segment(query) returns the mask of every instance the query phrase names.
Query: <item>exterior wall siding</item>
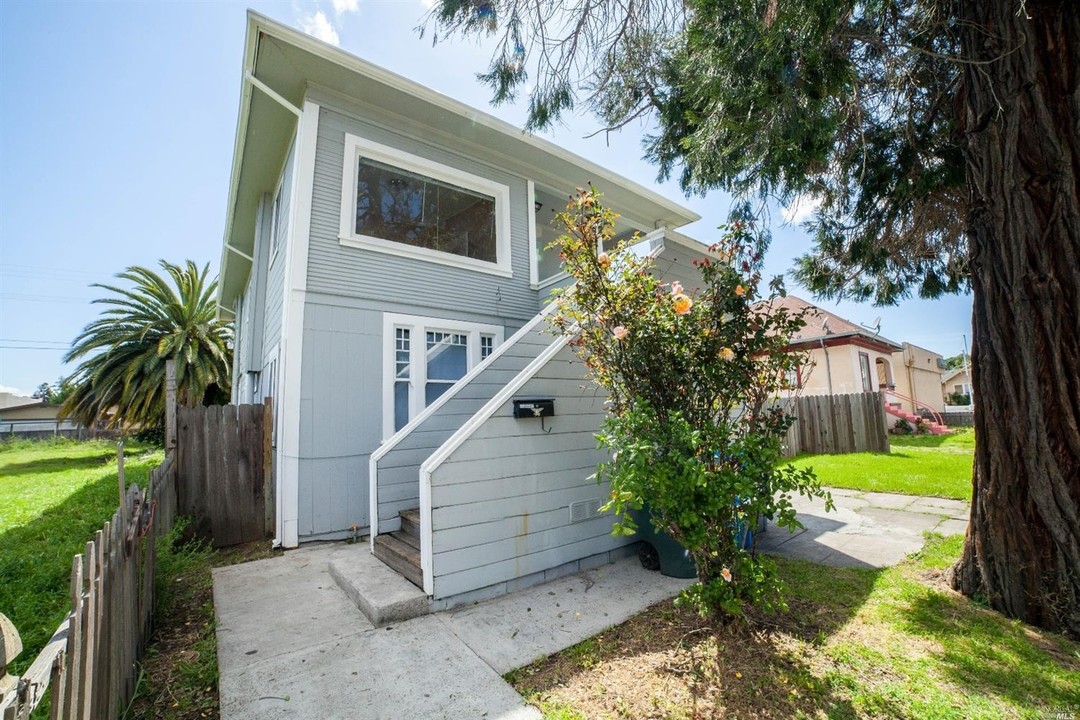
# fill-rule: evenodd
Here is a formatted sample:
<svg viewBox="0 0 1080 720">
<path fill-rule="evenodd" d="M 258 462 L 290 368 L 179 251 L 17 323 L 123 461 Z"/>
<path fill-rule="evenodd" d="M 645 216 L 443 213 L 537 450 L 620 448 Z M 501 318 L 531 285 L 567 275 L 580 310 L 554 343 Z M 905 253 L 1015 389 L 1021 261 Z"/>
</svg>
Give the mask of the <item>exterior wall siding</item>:
<svg viewBox="0 0 1080 720">
<path fill-rule="evenodd" d="M 308 291 L 386 302 L 396 297 L 409 297 L 415 304 L 444 311 L 485 314 L 502 319 L 499 324 L 519 326 L 535 314 L 537 292 L 529 287 L 528 213 L 531 201 L 526 196 L 526 180 L 455 153 L 450 149 L 433 145 L 419 138 L 405 136 L 373 120 L 354 117 L 324 104 L 321 112 L 316 157 L 308 273 Z M 510 189 L 511 278 L 342 245 L 339 241 L 345 137 L 346 132 L 501 183 Z M 334 100 L 318 99 L 320 103 L 332 104 Z"/>
<path fill-rule="evenodd" d="M 284 247 L 287 241 L 287 230 L 289 226 L 291 211 L 290 205 L 291 195 L 290 191 L 295 163 L 295 152 L 290 148 L 284 169 L 281 185 L 285 189 L 281 194 L 276 223 L 268 223 L 277 236 L 275 248 L 271 242 L 270 256 L 268 260 L 268 277 L 266 287 L 266 298 L 264 319 L 264 352 L 270 352 L 280 341 L 283 318 L 283 306 L 285 275 L 285 256 Z M 267 228 L 267 238 L 271 230 Z M 272 212 L 272 196 L 270 202 Z"/>
<path fill-rule="evenodd" d="M 301 386 L 298 507 L 299 513 L 298 534 L 301 540 L 351 535 L 351 527 L 369 528 L 369 461 L 371 453 L 381 444 L 383 381 L 383 313 L 386 303 L 309 293 L 305 311 Z M 412 442 L 408 450 L 394 455 L 395 466 L 387 470 L 388 489 L 379 496 L 387 514 L 394 517 L 399 509 L 417 508 L 419 463 L 461 425 L 466 418 L 498 390 L 481 383 L 462 392 L 462 402 L 444 405 L 452 408 L 429 425 Z M 463 317 L 459 314 L 437 313 L 446 319 L 494 323 L 496 319 L 474 314 Z M 423 457 L 415 461 L 410 484 L 399 484 L 404 471 L 400 464 L 422 453 Z M 406 314 L 432 314 L 432 309 L 402 303 L 392 310 Z M 511 335 L 517 328 L 508 326 L 503 332 Z"/>
<path fill-rule="evenodd" d="M 938 361 L 942 359 L 941 355 L 904 342 L 904 350 L 892 354 L 892 361 L 897 391 L 931 407 L 939 413 L 944 411 L 944 400 L 941 393 L 941 371 L 938 366 Z M 917 413 L 921 411 L 916 404 L 908 401 L 903 401 L 904 409 Z"/>
<path fill-rule="evenodd" d="M 597 449 L 594 437 L 604 417 L 604 395 L 584 377 L 583 368 L 570 349 L 564 348 L 515 394 L 522 398 L 555 398 L 555 416 L 544 421 L 550 432 L 542 431 L 540 421 L 512 419 L 512 401 L 503 406 L 431 473 L 434 598 L 440 600 L 526 576 L 615 549 L 636 540 L 610 535 L 614 518 L 607 514 L 572 524 L 569 507 L 571 502 L 608 498 L 608 487 L 590 478 L 606 455 Z"/>
<path fill-rule="evenodd" d="M 542 324 L 536 331 L 530 331 L 511 346 L 470 382 L 461 388 L 444 404 L 417 426 L 378 462 L 378 508 L 380 532 L 389 532 L 397 528 L 399 511 L 419 507 L 419 466 L 472 416 L 500 391 L 505 384 L 522 370 L 545 348 L 554 340 Z"/>
</svg>

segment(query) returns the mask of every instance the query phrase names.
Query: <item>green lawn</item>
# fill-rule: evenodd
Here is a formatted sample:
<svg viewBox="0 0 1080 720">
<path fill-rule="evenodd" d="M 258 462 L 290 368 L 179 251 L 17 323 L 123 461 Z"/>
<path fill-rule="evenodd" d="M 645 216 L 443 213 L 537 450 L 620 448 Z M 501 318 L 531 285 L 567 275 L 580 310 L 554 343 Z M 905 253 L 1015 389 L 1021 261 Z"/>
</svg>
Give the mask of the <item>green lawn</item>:
<svg viewBox="0 0 1080 720">
<path fill-rule="evenodd" d="M 1073 717 L 1080 705 L 1080 644 L 993 613 L 944 587 L 941 573 L 958 558 L 963 538 L 934 536 L 921 552 L 889 570 L 830 568 L 799 560 L 778 558 L 778 571 L 789 592 L 789 612 L 759 617 L 755 628 L 713 626 L 690 611 L 662 603 L 619 626 L 556 655 L 511 673 L 506 678 L 548 717 L 568 720 L 651 717 L 866 718 L 952 719 Z"/>
<path fill-rule="evenodd" d="M 925 495 L 970 501 L 974 437 L 971 428 L 960 428 L 955 435 L 939 436 L 890 436 L 891 450 L 890 454 L 860 453 L 841 455 L 806 455 L 795 458 L 791 463 L 799 468 L 812 467 L 822 484 L 827 486 L 860 490 Z"/>
<path fill-rule="evenodd" d="M 119 506 L 114 442 L 67 440 L 42 441 L 12 441 L 0 443 L 0 610 L 13 621 L 23 640 L 24 650 L 12 667 L 16 674 L 26 669 L 60 623 L 69 609 L 69 588 L 72 559 Z M 127 483 L 144 485 L 150 469 L 162 461 L 162 453 L 129 443 L 125 450 Z"/>
</svg>

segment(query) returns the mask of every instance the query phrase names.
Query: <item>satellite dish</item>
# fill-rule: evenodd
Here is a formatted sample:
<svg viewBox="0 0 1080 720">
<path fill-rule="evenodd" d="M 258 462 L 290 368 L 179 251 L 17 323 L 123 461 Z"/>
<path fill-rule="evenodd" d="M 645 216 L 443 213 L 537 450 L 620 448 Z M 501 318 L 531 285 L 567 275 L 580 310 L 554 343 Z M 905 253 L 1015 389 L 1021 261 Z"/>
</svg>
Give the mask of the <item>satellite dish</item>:
<svg viewBox="0 0 1080 720">
<path fill-rule="evenodd" d="M 829 330 L 828 325 L 828 318 L 826 317 L 823 322 L 822 325 L 822 331 L 827 334 L 828 334 Z"/>
<path fill-rule="evenodd" d="M 860 323 L 865 328 L 873 330 L 875 335 L 880 334 L 881 324 L 881 317 L 879 316 L 875 318 L 872 324 L 869 325 Z"/>
</svg>

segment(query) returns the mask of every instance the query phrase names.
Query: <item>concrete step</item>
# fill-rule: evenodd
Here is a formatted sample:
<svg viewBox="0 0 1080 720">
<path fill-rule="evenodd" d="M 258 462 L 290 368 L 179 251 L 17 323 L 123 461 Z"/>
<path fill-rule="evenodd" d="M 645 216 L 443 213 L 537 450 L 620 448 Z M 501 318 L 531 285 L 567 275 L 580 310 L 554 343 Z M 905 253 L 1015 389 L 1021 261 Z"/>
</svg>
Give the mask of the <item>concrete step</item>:
<svg viewBox="0 0 1080 720">
<path fill-rule="evenodd" d="M 399 514 L 401 521 L 401 530 L 406 534 L 413 536 L 419 543 L 420 533 L 420 518 L 418 509 L 402 510 Z"/>
<path fill-rule="evenodd" d="M 425 593 L 411 582 L 372 555 L 367 542 L 343 547 L 340 551 L 335 552 L 329 561 L 330 575 L 345 594 L 377 628 L 430 613 L 430 602 Z"/>
<path fill-rule="evenodd" d="M 375 539 L 374 548 L 374 556 L 384 562 L 418 587 L 422 588 L 423 584 L 420 566 L 420 551 L 399 537 L 400 533 L 395 531 L 394 533 L 378 535 Z"/>
</svg>

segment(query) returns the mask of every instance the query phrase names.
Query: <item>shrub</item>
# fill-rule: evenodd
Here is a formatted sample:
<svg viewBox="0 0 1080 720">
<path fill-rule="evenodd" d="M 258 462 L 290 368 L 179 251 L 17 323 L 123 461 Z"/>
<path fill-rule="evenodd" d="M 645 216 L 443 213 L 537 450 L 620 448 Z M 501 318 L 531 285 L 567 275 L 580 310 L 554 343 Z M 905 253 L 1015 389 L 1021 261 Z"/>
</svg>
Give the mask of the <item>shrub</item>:
<svg viewBox="0 0 1080 720">
<path fill-rule="evenodd" d="M 693 262 L 700 272 L 700 288 L 659 281 L 651 258 L 630 250 L 627 241 L 605 253 L 598 249 L 613 240 L 615 215 L 602 206 L 594 189 L 578 191 L 560 218 L 568 233 L 558 241 L 566 271 L 577 281 L 571 290 L 561 293 L 553 323 L 560 332 L 565 332 L 596 383 L 607 391 L 609 413 L 597 440 L 613 453 L 610 461 L 599 465 L 597 479 L 611 481 L 611 501 L 605 506 L 620 515 L 615 531 L 631 535 L 637 530 L 630 513 L 648 503 L 654 524 L 685 546 L 696 563 L 699 582 L 683 597 L 704 614 L 719 611 L 727 617 L 739 615 L 748 601 L 770 609 L 783 604 L 771 564 L 735 539 L 740 528 L 755 527 L 760 517 L 772 518 L 780 527 L 798 527 L 790 494 L 827 497 L 811 472 L 781 464 L 781 443 L 792 421 L 778 398 L 794 392 L 790 379 L 807 358 L 789 350 L 789 337 L 805 324 L 802 317 L 772 302 L 785 294 L 779 277 L 768 283 L 768 295 L 757 303 L 762 258 L 745 223 L 733 223 L 707 256 Z"/>
</svg>

